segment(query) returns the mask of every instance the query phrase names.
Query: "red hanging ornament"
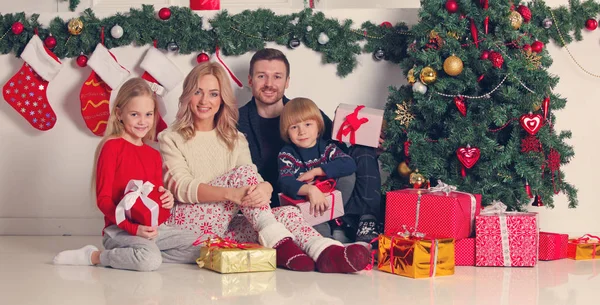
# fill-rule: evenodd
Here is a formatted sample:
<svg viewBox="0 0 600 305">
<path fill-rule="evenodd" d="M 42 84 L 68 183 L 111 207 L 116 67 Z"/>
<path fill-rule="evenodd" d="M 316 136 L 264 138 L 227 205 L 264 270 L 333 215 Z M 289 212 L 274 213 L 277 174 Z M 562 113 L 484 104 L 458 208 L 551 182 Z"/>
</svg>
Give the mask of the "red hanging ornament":
<svg viewBox="0 0 600 305">
<path fill-rule="evenodd" d="M 547 163 L 550 170 L 552 174 L 552 180 L 554 192 L 556 194 L 560 193 L 558 192 L 560 191 L 556 189 L 556 187 L 554 179 L 555 172 L 558 171 L 558 176 L 559 182 L 560 184 L 560 154 L 557 150 L 553 149 L 551 149 L 549 155 L 548 153 L 548 158 Z"/>
<path fill-rule="evenodd" d="M 475 147 L 470 147 L 470 144 L 465 147 L 460 147 L 456 152 L 457 156 L 459 160 L 463 166 L 461 169 L 461 173 L 463 177 L 466 177 L 466 172 L 465 168 L 468 169 L 472 168 L 480 158 L 480 150 Z"/>
<path fill-rule="evenodd" d="M 502 68 L 502 67 L 504 60 L 502 54 L 498 52 L 492 51 L 491 51 L 489 55 L 489 60 L 491 61 L 493 66 L 497 68 Z"/>
<path fill-rule="evenodd" d="M 542 109 L 544 113 L 544 120 L 547 120 L 548 118 L 549 111 L 550 99 L 551 98 L 547 97 L 543 100 L 542 105 Z"/>
<path fill-rule="evenodd" d="M 489 0 L 479 0 L 481 7 L 485 10 L 487 10 L 489 7 Z"/>
<path fill-rule="evenodd" d="M 465 117 L 466 117 L 467 110 L 465 100 L 466 99 L 462 96 L 455 96 L 454 99 L 455 104 L 458 110 L 464 118 Z"/>
<path fill-rule="evenodd" d="M 594 19 L 588 19 L 585 24 L 586 29 L 587 29 L 591 31 L 595 30 L 598 26 L 598 22 Z"/>
<path fill-rule="evenodd" d="M 488 34 L 489 32 L 489 16 L 485 16 L 487 17 L 484 20 L 484 30 L 485 34 Z"/>
<path fill-rule="evenodd" d="M 536 41 L 532 43 L 531 46 L 533 52 L 538 53 L 542 52 L 544 45 L 541 41 Z"/>
<path fill-rule="evenodd" d="M 197 63 L 200 63 L 205 62 L 210 60 L 210 58 L 208 54 L 204 52 L 200 53 L 197 57 Z"/>
<path fill-rule="evenodd" d="M 50 36 L 46 37 L 44 41 L 45 46 L 49 49 L 53 49 L 57 44 L 57 42 L 55 38 L 50 34 Z"/>
<path fill-rule="evenodd" d="M 526 44 L 522 46 L 523 51 L 530 53 L 528 52 L 532 52 L 532 48 L 531 45 L 527 44 Z"/>
<path fill-rule="evenodd" d="M 521 140 L 521 151 L 522 153 L 535 152 L 541 152 L 542 150 L 541 142 L 534 136 L 532 135 L 527 135 L 526 137 Z"/>
<path fill-rule="evenodd" d="M 541 196 L 537 195 L 536 195 L 534 200 L 532 204 L 532 206 L 544 206 L 543 202 L 541 198 Z M 532 198 L 531 196 L 530 198 Z"/>
<path fill-rule="evenodd" d="M 391 28 L 394 26 L 390 23 L 391 22 L 385 21 L 381 23 L 380 26 L 380 27 Z"/>
<path fill-rule="evenodd" d="M 16 35 L 20 35 L 24 30 L 24 26 L 21 22 L 17 21 L 18 22 L 14 22 L 11 27 L 11 31 Z"/>
<path fill-rule="evenodd" d="M 478 32 L 474 21 L 473 18 L 470 18 L 470 30 L 472 35 L 473 41 L 477 48 L 479 47 Z"/>
<path fill-rule="evenodd" d="M 411 145 L 411 141 L 408 141 L 408 140 L 404 142 L 404 153 L 405 157 L 409 158 L 409 149 Z"/>
<path fill-rule="evenodd" d="M 484 79 L 485 75 L 483 74 L 479 76 L 477 81 L 480 82 Z"/>
<path fill-rule="evenodd" d="M 490 52 L 491 51 L 485 50 L 481 53 L 480 59 L 485 60 L 487 60 L 489 58 Z"/>
<path fill-rule="evenodd" d="M 76 62 L 79 67 L 85 67 L 87 66 L 88 58 L 86 55 L 82 54 L 77 57 Z"/>
<path fill-rule="evenodd" d="M 447 0 L 446 4 L 445 2 L 445 7 L 448 12 L 451 13 L 455 13 L 458 11 L 459 7 L 457 2 L 455 1 L 457 0 Z"/>
<path fill-rule="evenodd" d="M 517 8 L 517 12 L 522 16 L 525 23 L 527 23 L 531 20 L 532 16 L 532 14 L 530 10 L 527 6 L 523 5 L 521 5 Z"/>
<path fill-rule="evenodd" d="M 529 198 L 533 198 L 533 193 L 532 195 L 531 189 L 526 179 L 525 187 L 526 193 L 527 193 Z"/>
<path fill-rule="evenodd" d="M 170 19 L 172 13 L 170 8 L 166 7 L 164 7 L 159 10 L 158 15 L 161 20 L 166 20 Z"/>
<path fill-rule="evenodd" d="M 539 114 L 533 114 L 530 112 L 529 114 L 525 114 L 520 117 L 520 123 L 522 127 L 526 131 L 531 135 L 536 135 L 539 130 L 541 129 L 543 121 L 542 116 Z"/>
</svg>

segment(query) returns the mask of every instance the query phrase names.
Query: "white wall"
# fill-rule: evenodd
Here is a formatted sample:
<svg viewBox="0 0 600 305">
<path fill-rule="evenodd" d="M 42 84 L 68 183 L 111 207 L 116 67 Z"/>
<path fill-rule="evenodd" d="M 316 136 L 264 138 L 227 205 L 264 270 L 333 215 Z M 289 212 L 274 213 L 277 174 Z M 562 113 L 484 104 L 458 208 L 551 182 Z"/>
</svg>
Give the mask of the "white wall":
<svg viewBox="0 0 600 305">
<path fill-rule="evenodd" d="M 58 122 L 52 130 L 43 133 L 34 129 L 5 102 L 0 102 L 0 234 L 63 234 L 96 235 L 100 233 L 103 223 L 89 190 L 93 153 L 99 140 L 88 131 L 81 116 L 78 96 L 83 81 L 89 74 L 90 68 L 78 68 L 71 59 L 66 59 L 58 77 L 48 86 L 49 101 L 58 116 Z M 600 214 L 600 207 L 595 204 L 595 194 L 593 184 L 600 169 L 600 163 L 595 162 L 595 131 L 599 130 L 600 120 L 594 119 L 600 108 L 592 97 L 600 91 L 596 79 L 581 72 L 564 51 L 551 44 L 549 50 L 554 60 L 551 72 L 561 77 L 561 82 L 556 91 L 570 100 L 567 108 L 558 114 L 557 129 L 572 129 L 574 136 L 570 142 L 575 148 L 576 156 L 565 169 L 568 180 L 579 188 L 580 208 L 573 210 L 567 209 L 564 195 L 556 196 L 556 209 L 531 208 L 540 212 L 541 229 L 578 234 L 584 232 L 600 232 L 600 222 L 594 219 Z M 334 65 L 322 65 L 320 55 L 302 46 L 292 51 L 280 46 L 268 45 L 283 50 L 288 56 L 292 66 L 292 78 L 288 96 L 307 96 L 313 98 L 330 116 L 339 102 L 359 104 L 382 108 L 388 95 L 387 86 L 404 84 L 405 80 L 398 66 L 385 62 L 374 62 L 369 54 L 358 56 L 359 64 L 356 70 L 344 79 L 336 77 Z M 403 21 L 416 23 L 416 9 L 325 10 L 326 15 L 341 19 L 350 18 L 358 25 L 367 20 L 377 23 Z M 585 33 L 585 40 L 570 47 L 574 55 L 591 70 L 600 72 L 600 63 L 596 59 L 600 32 Z M 141 75 L 139 64 L 146 48 L 125 47 L 112 50 L 122 64 L 136 75 Z M 0 84 L 4 84 L 21 66 L 22 61 L 12 55 L 2 55 L 0 59 Z M 248 63 L 252 53 L 237 57 L 226 57 L 225 60 L 239 77 L 245 81 L 248 71 Z M 173 121 L 181 88 L 177 88 L 166 97 L 167 111 L 165 119 L 168 123 Z M 195 62 L 195 54 L 184 56 L 168 54 L 183 72 L 187 74 Z M 241 105 L 251 97 L 248 88 L 236 92 Z M 41 14 L 40 20 L 46 25 L 56 14 L 50 11 Z M 404 2 L 404 1 L 371 1 L 373 6 Z M 18 10 L 1 3 L 0 10 L 4 13 Z M 274 9 L 278 13 L 291 13 L 297 9 Z M 318 5 L 335 4 L 334 0 L 322 0 Z M 100 18 L 113 13 L 109 10 L 97 13 Z M 418 5 L 418 1 L 406 1 L 408 7 Z M 63 18 L 69 18 L 74 13 L 58 13 Z M 356 7 L 360 1 L 348 1 L 349 5 Z M 57 11 L 65 12 L 60 6 L 62 2 L 57 5 Z M 240 9 L 238 0 L 238 8 L 231 7 L 232 13 Z M 215 13 L 202 13 L 208 17 Z M 281 0 L 285 4 L 294 2 Z"/>
</svg>

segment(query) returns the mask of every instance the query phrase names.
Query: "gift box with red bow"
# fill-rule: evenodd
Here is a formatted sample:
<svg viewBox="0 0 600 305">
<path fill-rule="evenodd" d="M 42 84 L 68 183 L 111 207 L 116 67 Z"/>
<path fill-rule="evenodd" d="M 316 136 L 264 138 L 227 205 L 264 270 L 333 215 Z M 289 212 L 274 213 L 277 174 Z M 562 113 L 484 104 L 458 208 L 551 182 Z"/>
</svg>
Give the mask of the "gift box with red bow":
<svg viewBox="0 0 600 305">
<path fill-rule="evenodd" d="M 540 248 L 539 249 L 539 260 L 554 260 L 563 259 L 567 257 L 568 234 L 563 234 L 544 232 L 540 232 L 539 235 Z"/>
<path fill-rule="evenodd" d="M 579 238 L 569 240 L 567 247 L 567 254 L 568 258 L 576 260 L 582 260 L 595 259 L 600 258 L 600 238 L 593 235 L 587 234 Z"/>
<path fill-rule="evenodd" d="M 352 145 L 358 144 L 375 148 L 379 147 L 379 141 L 383 120 L 384 111 L 378 109 L 368 108 L 362 105 L 358 106 L 356 105 L 340 104 L 336 110 L 333 125 L 332 139 Z"/>
<path fill-rule="evenodd" d="M 153 184 L 149 182 L 144 182 L 141 180 L 130 180 L 128 183 L 124 192 L 124 196 L 116 207 L 115 214 L 117 225 L 126 219 L 134 223 L 142 225 L 155 227 L 165 222 L 170 216 L 170 210 L 163 208 L 160 199 L 161 194 L 155 189 Z"/>
<path fill-rule="evenodd" d="M 505 212 L 506 206 L 500 202 L 496 202 L 476 217 L 476 266 L 509 266 L 530 267 L 535 266 L 538 260 L 539 240 L 537 221 L 537 213 L 513 212 Z"/>
<path fill-rule="evenodd" d="M 293 199 L 279 192 L 279 199 L 281 206 L 292 205 L 298 207 L 301 211 L 303 217 L 309 225 L 313 226 L 335 219 L 344 215 L 344 210 L 341 192 L 335 189 L 335 180 L 326 180 L 315 183 L 315 185 L 323 192 L 328 203 L 328 208 L 323 215 L 315 215 L 310 213 L 310 202 L 306 199 Z"/>
<path fill-rule="evenodd" d="M 461 192 L 456 191 L 455 187 L 447 185 L 438 180 L 438 186 L 428 190 L 422 189 L 406 189 L 386 192 L 385 234 L 392 235 L 403 231 L 403 227 L 413 227 L 417 231 L 433 237 L 461 239 L 470 237 L 474 235 L 474 219 L 479 214 L 481 207 L 481 195 Z"/>
</svg>

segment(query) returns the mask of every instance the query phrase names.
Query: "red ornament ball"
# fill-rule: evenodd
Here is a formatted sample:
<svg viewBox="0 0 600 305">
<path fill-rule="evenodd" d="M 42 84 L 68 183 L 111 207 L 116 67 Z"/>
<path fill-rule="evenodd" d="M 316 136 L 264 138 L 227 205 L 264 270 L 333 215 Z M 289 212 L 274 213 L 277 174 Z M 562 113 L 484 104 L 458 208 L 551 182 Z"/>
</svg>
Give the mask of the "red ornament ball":
<svg viewBox="0 0 600 305">
<path fill-rule="evenodd" d="M 457 12 L 459 7 L 458 6 L 458 2 L 457 4 L 456 0 L 447 0 L 445 6 L 446 10 L 450 13 L 455 13 Z"/>
<path fill-rule="evenodd" d="M 87 65 L 88 59 L 89 58 L 85 55 L 82 54 L 77 57 L 76 62 L 79 67 L 86 67 Z"/>
<path fill-rule="evenodd" d="M 197 56 L 197 61 L 198 63 L 202 63 L 208 61 L 209 61 L 210 58 L 208 54 L 203 52 L 201 53 Z"/>
<path fill-rule="evenodd" d="M 522 49 L 526 52 L 531 52 L 532 50 L 532 49 L 531 45 L 527 44 L 526 44 L 524 45 L 523 45 Z"/>
<path fill-rule="evenodd" d="M 497 68 L 501 68 L 503 64 L 504 60 L 502 54 L 498 52 L 492 51 L 491 51 L 489 56 L 489 60 L 492 62 L 493 66 Z"/>
<path fill-rule="evenodd" d="M 391 28 L 394 26 L 389 22 L 387 21 L 384 22 L 383 21 L 380 25 L 380 27 Z"/>
<path fill-rule="evenodd" d="M 531 20 L 532 14 L 530 10 L 527 6 L 521 5 L 517 8 L 517 12 L 523 17 L 525 23 L 527 23 Z"/>
<path fill-rule="evenodd" d="M 24 25 L 20 22 L 16 21 L 18 22 L 13 23 L 11 29 L 13 33 L 13 34 L 17 35 L 21 34 L 24 30 Z"/>
<path fill-rule="evenodd" d="M 164 7 L 160 9 L 158 15 L 161 20 L 168 20 L 171 16 L 171 12 L 170 8 Z"/>
<path fill-rule="evenodd" d="M 532 43 L 531 48 L 533 52 L 538 53 L 542 52 L 544 45 L 541 41 L 534 41 L 536 42 Z"/>
<path fill-rule="evenodd" d="M 56 37 L 55 39 L 53 36 L 49 36 L 45 38 L 44 43 L 47 48 L 52 49 L 57 45 Z"/>
<path fill-rule="evenodd" d="M 594 19 L 588 19 L 585 24 L 585 26 L 588 30 L 592 31 L 596 29 L 598 26 L 598 22 Z"/>
<path fill-rule="evenodd" d="M 489 58 L 490 52 L 488 50 L 484 50 L 481 55 L 480 58 L 480 59 L 485 60 L 487 60 Z"/>
</svg>

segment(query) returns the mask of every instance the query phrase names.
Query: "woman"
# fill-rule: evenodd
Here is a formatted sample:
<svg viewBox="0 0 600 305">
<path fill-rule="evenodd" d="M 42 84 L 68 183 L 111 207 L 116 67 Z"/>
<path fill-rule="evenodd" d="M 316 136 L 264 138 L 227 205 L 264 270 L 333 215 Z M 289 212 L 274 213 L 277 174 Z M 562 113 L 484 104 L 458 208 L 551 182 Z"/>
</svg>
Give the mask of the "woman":
<svg viewBox="0 0 600 305">
<path fill-rule="evenodd" d="M 238 109 L 227 72 L 217 63 L 205 62 L 194 68 L 185 79 L 176 120 L 172 127 L 159 135 L 160 150 L 164 160 L 166 184 L 178 203 L 170 221 L 172 225 L 209 236 L 216 235 L 222 237 L 226 235 L 234 218 L 240 210 L 246 219 L 245 226 L 249 226 L 258 233 L 258 242 L 265 247 L 271 247 L 277 249 L 277 266 L 298 271 L 313 271 L 343 273 L 357 272 L 365 268 L 369 261 L 369 252 L 364 246 L 355 244 L 345 247 L 337 241 L 323 237 L 304 221 L 298 209 L 291 207 L 283 207 L 272 211 L 269 206 L 273 186 L 263 180 L 252 163 L 248 143 L 243 135 L 237 129 Z"/>
</svg>

